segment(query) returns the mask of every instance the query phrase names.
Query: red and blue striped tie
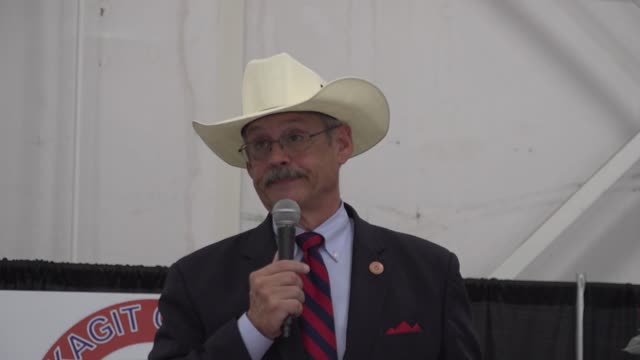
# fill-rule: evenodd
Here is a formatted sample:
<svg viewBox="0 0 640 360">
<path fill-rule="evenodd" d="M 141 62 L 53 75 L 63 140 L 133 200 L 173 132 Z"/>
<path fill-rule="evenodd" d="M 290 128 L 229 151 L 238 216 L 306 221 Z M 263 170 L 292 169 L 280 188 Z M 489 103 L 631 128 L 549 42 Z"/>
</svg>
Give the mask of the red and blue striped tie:
<svg viewBox="0 0 640 360">
<path fill-rule="evenodd" d="M 322 235 L 310 232 L 297 235 L 296 242 L 303 252 L 303 260 L 310 266 L 310 273 L 301 276 L 303 283 L 303 290 L 305 294 L 305 301 L 301 318 L 302 339 L 305 351 L 312 359 L 337 359 L 337 354 L 333 308 L 331 300 L 330 284 L 328 273 L 319 250 L 324 242 Z"/>
</svg>

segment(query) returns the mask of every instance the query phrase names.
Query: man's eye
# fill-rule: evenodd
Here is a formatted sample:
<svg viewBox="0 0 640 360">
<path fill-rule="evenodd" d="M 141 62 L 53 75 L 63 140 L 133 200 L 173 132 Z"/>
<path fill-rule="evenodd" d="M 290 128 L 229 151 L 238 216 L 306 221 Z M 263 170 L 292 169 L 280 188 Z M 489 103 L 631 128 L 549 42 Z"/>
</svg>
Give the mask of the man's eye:
<svg viewBox="0 0 640 360">
<path fill-rule="evenodd" d="M 270 146 L 271 142 L 267 140 L 260 140 L 252 143 L 253 150 L 256 151 L 263 151 L 267 150 Z"/>
<path fill-rule="evenodd" d="M 304 134 L 298 133 L 294 133 L 287 135 L 286 138 L 285 137 L 287 143 L 299 143 L 304 141 L 306 137 L 305 136 Z"/>
</svg>

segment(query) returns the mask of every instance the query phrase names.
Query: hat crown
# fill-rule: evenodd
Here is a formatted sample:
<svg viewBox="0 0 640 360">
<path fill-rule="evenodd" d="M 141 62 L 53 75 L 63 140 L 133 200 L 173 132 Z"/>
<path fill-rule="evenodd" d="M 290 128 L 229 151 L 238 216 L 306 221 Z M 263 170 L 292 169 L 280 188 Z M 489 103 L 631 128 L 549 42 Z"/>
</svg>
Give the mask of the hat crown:
<svg viewBox="0 0 640 360">
<path fill-rule="evenodd" d="M 243 100 L 242 115 L 212 124 L 193 122 L 194 129 L 210 149 L 230 165 L 243 168 L 248 164 L 238 149 L 243 145 L 242 129 L 251 122 L 269 115 L 289 111 L 323 113 L 333 117 L 350 126 L 353 140 L 353 151 L 351 156 L 355 156 L 366 151 L 385 137 L 389 127 L 389 110 L 388 103 L 383 93 L 373 84 L 363 79 L 348 77 L 340 78 L 327 83 L 317 74 L 294 59 L 285 52 L 266 59 L 253 60 L 246 65 L 244 76 L 242 94 Z"/>
<path fill-rule="evenodd" d="M 242 97 L 243 105 L 243 114 L 249 114 L 299 103 L 308 99 L 316 94 L 325 84 L 324 80 L 313 71 L 297 61 L 285 52 L 265 59 L 252 60 L 246 65 L 243 83 Z"/>
</svg>

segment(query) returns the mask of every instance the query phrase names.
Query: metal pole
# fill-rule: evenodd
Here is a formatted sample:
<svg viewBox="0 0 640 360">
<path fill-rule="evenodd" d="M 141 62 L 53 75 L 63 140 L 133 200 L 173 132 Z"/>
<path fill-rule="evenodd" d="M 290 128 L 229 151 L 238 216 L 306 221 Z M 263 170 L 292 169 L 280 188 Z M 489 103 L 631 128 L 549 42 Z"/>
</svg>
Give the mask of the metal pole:
<svg viewBox="0 0 640 360">
<path fill-rule="evenodd" d="M 583 360 L 583 347 L 584 313 L 584 294 L 586 283 L 585 275 L 583 273 L 579 273 L 576 280 L 577 284 L 576 312 L 576 359 L 579 360 Z"/>
</svg>

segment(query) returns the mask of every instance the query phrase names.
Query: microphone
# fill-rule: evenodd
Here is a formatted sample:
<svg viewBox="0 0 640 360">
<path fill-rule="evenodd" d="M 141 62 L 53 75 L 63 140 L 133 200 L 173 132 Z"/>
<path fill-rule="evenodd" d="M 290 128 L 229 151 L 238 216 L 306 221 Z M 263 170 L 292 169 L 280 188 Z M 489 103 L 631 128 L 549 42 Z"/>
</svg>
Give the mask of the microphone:
<svg viewBox="0 0 640 360">
<path fill-rule="evenodd" d="M 299 222 L 300 216 L 300 207 L 295 201 L 288 199 L 282 199 L 275 204 L 272 210 L 273 219 L 277 229 L 278 256 L 280 260 L 289 260 L 293 259 L 295 236 L 295 225 Z M 284 338 L 288 338 L 290 334 L 290 328 L 293 320 L 290 314 L 284 321 L 282 330 Z"/>
</svg>

